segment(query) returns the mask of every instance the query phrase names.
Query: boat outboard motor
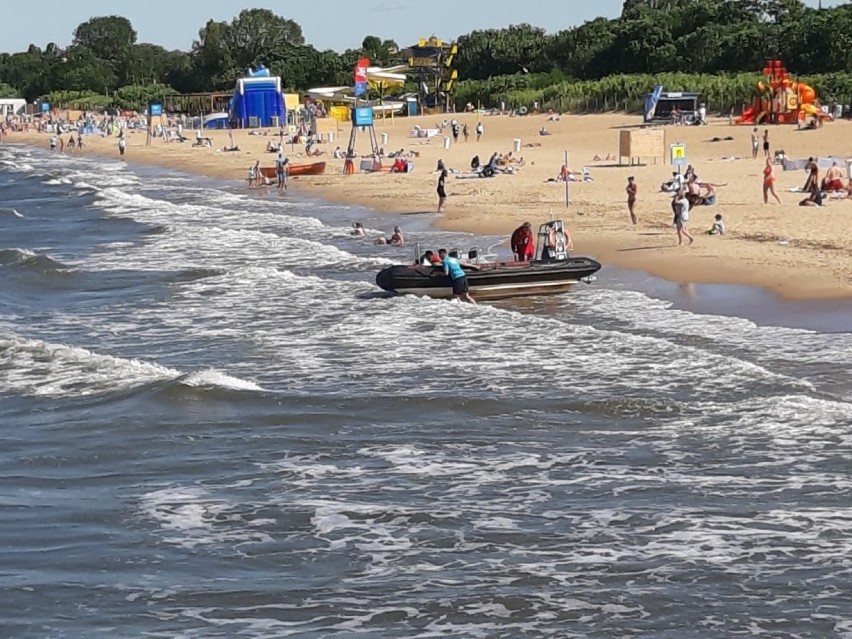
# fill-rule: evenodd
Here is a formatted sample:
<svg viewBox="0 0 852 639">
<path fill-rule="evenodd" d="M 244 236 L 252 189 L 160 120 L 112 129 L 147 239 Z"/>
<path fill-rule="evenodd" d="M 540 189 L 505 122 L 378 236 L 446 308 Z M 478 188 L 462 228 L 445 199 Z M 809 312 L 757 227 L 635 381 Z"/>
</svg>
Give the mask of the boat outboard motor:
<svg viewBox="0 0 852 639">
<path fill-rule="evenodd" d="M 477 262 L 479 258 L 479 249 L 477 248 L 473 248 L 468 251 L 468 260 L 471 262 Z"/>
<path fill-rule="evenodd" d="M 459 249 L 455 248 L 457 249 L 451 249 L 448 253 L 449 257 L 455 258 L 456 259 L 460 259 L 460 253 Z"/>
</svg>

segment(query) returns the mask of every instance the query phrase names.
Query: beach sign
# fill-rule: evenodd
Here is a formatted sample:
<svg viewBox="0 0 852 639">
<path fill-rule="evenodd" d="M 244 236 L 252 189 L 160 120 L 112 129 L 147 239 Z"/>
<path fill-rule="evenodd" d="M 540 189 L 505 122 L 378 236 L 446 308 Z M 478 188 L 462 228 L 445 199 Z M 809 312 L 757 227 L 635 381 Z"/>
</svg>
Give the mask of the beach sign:
<svg viewBox="0 0 852 639">
<path fill-rule="evenodd" d="M 353 126 L 372 126 L 374 120 L 372 107 L 357 107 L 352 109 L 352 118 Z"/>
<path fill-rule="evenodd" d="M 672 166 L 681 166 L 687 164 L 686 145 L 681 143 L 670 144 L 670 158 Z"/>
<path fill-rule="evenodd" d="M 149 104 L 149 115 L 153 117 L 158 116 L 162 116 L 163 112 L 163 105 L 158 103 Z"/>
<path fill-rule="evenodd" d="M 45 101 L 41 103 L 40 108 L 42 113 L 48 113 L 50 110 L 50 103 Z"/>
</svg>

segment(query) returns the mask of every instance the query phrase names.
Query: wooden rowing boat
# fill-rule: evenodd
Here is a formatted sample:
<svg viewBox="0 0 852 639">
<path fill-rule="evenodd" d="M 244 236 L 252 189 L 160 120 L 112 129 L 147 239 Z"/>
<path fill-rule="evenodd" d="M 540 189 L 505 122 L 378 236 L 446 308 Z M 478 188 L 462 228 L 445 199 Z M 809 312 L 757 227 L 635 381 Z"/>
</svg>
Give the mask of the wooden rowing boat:
<svg viewBox="0 0 852 639">
<path fill-rule="evenodd" d="M 308 164 L 287 164 L 287 171 L 288 177 L 308 175 L 320 175 L 324 174 L 326 167 L 326 162 L 322 161 Z M 277 166 L 270 167 L 261 167 L 260 172 L 261 176 L 271 179 L 277 179 Z"/>
</svg>

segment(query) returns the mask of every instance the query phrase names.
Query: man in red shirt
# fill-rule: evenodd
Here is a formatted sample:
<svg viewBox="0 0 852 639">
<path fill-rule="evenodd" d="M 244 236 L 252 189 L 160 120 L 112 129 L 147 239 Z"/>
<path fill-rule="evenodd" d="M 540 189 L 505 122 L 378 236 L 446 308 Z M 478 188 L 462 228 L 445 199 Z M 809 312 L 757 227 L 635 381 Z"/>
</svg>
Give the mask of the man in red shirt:
<svg viewBox="0 0 852 639">
<path fill-rule="evenodd" d="M 516 261 L 528 261 L 533 259 L 535 255 L 534 237 L 531 228 L 531 222 L 526 222 L 514 231 L 511 237 L 511 249 Z"/>
</svg>

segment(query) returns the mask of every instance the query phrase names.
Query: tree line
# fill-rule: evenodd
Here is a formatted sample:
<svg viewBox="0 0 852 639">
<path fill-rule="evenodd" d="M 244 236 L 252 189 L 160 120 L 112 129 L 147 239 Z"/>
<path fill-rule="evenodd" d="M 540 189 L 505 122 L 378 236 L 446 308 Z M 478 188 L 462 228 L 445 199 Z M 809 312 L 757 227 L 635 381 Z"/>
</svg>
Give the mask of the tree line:
<svg viewBox="0 0 852 639">
<path fill-rule="evenodd" d="M 680 88 L 711 92 L 710 102 L 735 104 L 769 58 L 781 58 L 792 72 L 816 78 L 814 82 L 831 92 L 852 96 L 849 72 L 852 67 L 852 4 L 819 10 L 806 7 L 801 0 L 624 0 L 621 16 L 613 19 L 598 18 L 573 28 L 550 33 L 526 24 L 472 32 L 459 37 L 457 106 L 473 101 L 492 106 L 506 99 L 513 102 L 538 101 L 567 109 L 596 110 L 631 108 L 635 101 L 661 79 L 674 91 Z M 189 51 L 169 51 L 156 44 L 140 43 L 130 21 L 120 16 L 95 17 L 76 27 L 70 47 L 30 45 L 26 52 L 0 54 L 0 96 L 20 95 L 29 101 L 61 95 L 132 108 L 168 93 L 228 92 L 246 68 L 264 64 L 294 92 L 316 86 L 349 85 L 356 60 L 364 54 L 380 66 L 404 61 L 396 42 L 369 35 L 359 48 L 343 51 L 321 50 L 306 42 L 301 28 L 295 21 L 263 9 L 246 9 L 230 21 L 209 21 L 201 28 Z M 419 89 L 414 78 L 406 90 Z"/>
</svg>

